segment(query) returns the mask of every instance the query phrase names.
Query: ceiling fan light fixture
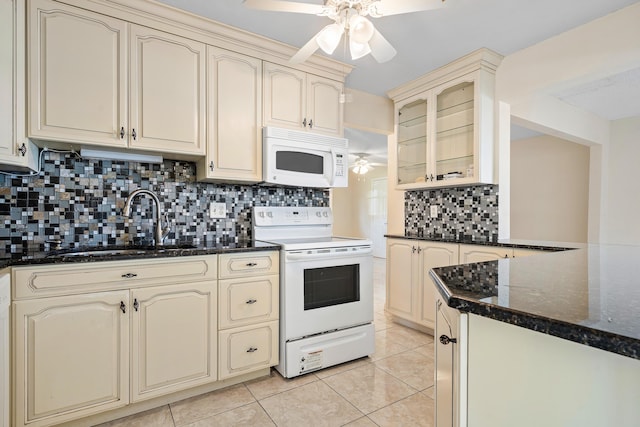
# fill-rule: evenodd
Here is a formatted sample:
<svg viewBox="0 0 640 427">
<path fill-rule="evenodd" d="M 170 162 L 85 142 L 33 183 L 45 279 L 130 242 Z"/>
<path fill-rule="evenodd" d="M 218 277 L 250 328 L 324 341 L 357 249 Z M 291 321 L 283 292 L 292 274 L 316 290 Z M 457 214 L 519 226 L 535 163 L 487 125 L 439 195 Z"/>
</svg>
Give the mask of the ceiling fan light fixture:
<svg viewBox="0 0 640 427">
<path fill-rule="evenodd" d="M 370 41 L 374 34 L 375 29 L 373 25 L 370 20 L 361 15 L 354 15 L 350 18 L 349 25 L 350 32 L 349 34 L 350 38 L 356 42 L 362 44 L 366 44 Z"/>
<path fill-rule="evenodd" d="M 361 58 L 371 53 L 371 49 L 368 43 L 363 44 L 357 42 L 350 38 L 349 43 L 351 56 L 352 60 L 356 60 Z"/>
<path fill-rule="evenodd" d="M 337 23 L 326 25 L 321 31 L 316 38 L 317 43 L 322 50 L 329 55 L 333 53 L 337 47 L 341 39 L 344 32 L 343 26 Z"/>
</svg>

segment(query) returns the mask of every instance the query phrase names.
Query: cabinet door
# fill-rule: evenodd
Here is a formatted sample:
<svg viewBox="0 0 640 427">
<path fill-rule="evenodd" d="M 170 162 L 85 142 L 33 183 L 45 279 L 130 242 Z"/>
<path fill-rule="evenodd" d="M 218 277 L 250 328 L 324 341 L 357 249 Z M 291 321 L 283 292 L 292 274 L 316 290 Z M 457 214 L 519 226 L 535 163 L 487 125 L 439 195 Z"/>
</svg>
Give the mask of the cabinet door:
<svg viewBox="0 0 640 427">
<path fill-rule="evenodd" d="M 425 187 L 425 181 L 430 181 L 433 174 L 428 163 L 428 144 L 430 125 L 428 118 L 430 114 L 430 105 L 429 96 L 425 93 L 411 98 L 398 105 L 396 111 L 396 133 L 397 139 L 396 143 L 397 179 L 396 183 L 399 188 Z"/>
<path fill-rule="evenodd" d="M 340 96 L 343 91 L 343 84 L 337 81 L 309 74 L 307 77 L 307 99 L 308 99 L 306 116 L 309 130 L 336 136 L 342 136 L 343 132 L 343 105 L 340 101 Z"/>
<path fill-rule="evenodd" d="M 263 67 L 264 73 L 264 100 L 263 117 L 264 125 L 273 126 L 278 126 L 302 130 L 304 130 L 307 122 L 306 115 L 307 96 L 306 85 L 306 73 L 293 69 L 265 62 Z"/>
<path fill-rule="evenodd" d="M 512 248 L 506 247 L 495 247 L 479 245 L 460 245 L 460 264 L 472 263 L 490 261 L 494 261 L 499 259 L 512 257 L 513 253 Z"/>
<path fill-rule="evenodd" d="M 127 98 L 126 87 L 127 63 L 126 50 L 127 24 L 122 21 L 48 0 L 29 0 L 28 4 L 29 58 L 29 137 L 68 142 L 114 146 L 126 146 L 127 141 L 119 136 L 121 128 L 127 129 Z"/>
<path fill-rule="evenodd" d="M 129 402 L 129 291 L 108 292 L 14 302 L 14 321 L 15 403 L 14 407 L 15 425 L 43 426 L 55 424 L 123 406 Z"/>
<path fill-rule="evenodd" d="M 436 358 L 436 403 L 435 426 L 440 427 L 453 427 L 454 417 L 454 362 L 455 352 L 457 349 L 454 343 L 445 344 L 439 340 L 442 335 L 450 338 L 454 338 L 454 330 L 447 315 L 445 305 L 441 300 L 437 300 L 437 313 L 435 333 L 435 338 L 436 348 L 435 352 Z"/>
<path fill-rule="evenodd" d="M 414 314 L 414 277 L 415 273 L 413 252 L 417 251 L 416 244 L 410 241 L 394 240 L 388 240 L 387 245 L 387 283 L 386 308 L 390 313 L 409 320 L 413 320 Z"/>
<path fill-rule="evenodd" d="M 211 382 L 216 381 L 216 301 L 217 287 L 215 281 L 193 284 L 168 285 L 160 287 L 131 290 L 132 310 L 132 401 L 138 401 Z"/>
<path fill-rule="evenodd" d="M 248 56 L 209 46 L 207 50 L 208 62 L 208 78 L 207 83 L 208 93 L 207 150 L 206 163 L 199 168 L 198 174 L 207 174 L 201 178 L 220 179 L 231 181 L 257 182 L 262 180 L 262 135 L 261 131 L 262 85 L 262 61 Z"/>
<path fill-rule="evenodd" d="M 131 25 L 131 43 L 130 102 L 131 116 L 129 138 L 130 147 L 138 149 L 183 154 L 205 154 L 205 44 L 141 26 Z"/>
<path fill-rule="evenodd" d="M 421 288 L 420 296 L 421 300 L 421 309 L 419 315 L 419 322 L 428 327 L 434 329 L 435 327 L 436 303 L 439 294 L 428 271 L 433 268 L 440 267 L 449 266 L 458 264 L 458 244 L 434 243 L 429 243 L 419 245 L 419 254 L 421 262 L 420 270 L 422 274 L 422 278 L 420 282 Z"/>
</svg>

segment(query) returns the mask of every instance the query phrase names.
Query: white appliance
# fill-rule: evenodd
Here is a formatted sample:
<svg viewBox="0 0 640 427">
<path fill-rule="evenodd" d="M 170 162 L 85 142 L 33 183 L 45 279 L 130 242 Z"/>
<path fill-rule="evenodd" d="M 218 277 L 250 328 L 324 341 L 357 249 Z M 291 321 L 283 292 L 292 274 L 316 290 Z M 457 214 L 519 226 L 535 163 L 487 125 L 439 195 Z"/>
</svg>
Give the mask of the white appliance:
<svg viewBox="0 0 640 427">
<path fill-rule="evenodd" d="M 263 179 L 266 183 L 289 186 L 327 188 L 348 186 L 348 140 L 344 138 L 331 137 L 312 133 L 272 127 L 264 127 L 263 132 Z"/>
<path fill-rule="evenodd" d="M 331 209 L 327 207 L 253 207 L 253 238 L 282 245 L 280 256 L 280 361 L 276 368 L 284 377 L 289 378 L 369 355 L 375 351 L 375 341 L 373 321 L 373 264 L 371 240 L 331 236 L 332 220 Z"/>
</svg>

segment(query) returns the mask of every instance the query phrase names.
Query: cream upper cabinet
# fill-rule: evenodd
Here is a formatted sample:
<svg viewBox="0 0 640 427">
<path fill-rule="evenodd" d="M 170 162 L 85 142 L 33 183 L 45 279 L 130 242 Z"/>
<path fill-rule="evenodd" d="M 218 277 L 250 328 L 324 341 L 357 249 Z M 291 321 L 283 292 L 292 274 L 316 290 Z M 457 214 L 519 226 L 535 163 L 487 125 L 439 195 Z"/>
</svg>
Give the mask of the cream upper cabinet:
<svg viewBox="0 0 640 427">
<path fill-rule="evenodd" d="M 343 90 L 343 83 L 271 63 L 265 62 L 263 67 L 264 73 L 264 95 L 263 122 L 265 126 L 274 126 L 285 127 L 300 130 L 308 130 L 331 135 L 341 136 L 343 132 L 343 106 L 340 102 L 340 96 Z"/>
<path fill-rule="evenodd" d="M 47 426 L 126 405 L 129 401 L 129 291 L 113 291 L 109 292 L 19 301 L 14 305 L 14 404 L 14 421 L 13 426 Z"/>
<path fill-rule="evenodd" d="M 129 144 L 131 148 L 181 154 L 205 154 L 205 44 L 163 32 L 131 24 L 130 47 L 131 54 L 130 79 L 130 117 Z"/>
<path fill-rule="evenodd" d="M 131 290 L 131 298 L 133 310 L 131 314 L 132 336 L 132 394 L 131 398 L 133 402 L 158 396 L 214 381 L 217 375 L 216 315 L 217 287 L 214 282 L 190 283 Z"/>
<path fill-rule="evenodd" d="M 128 60 L 127 54 L 128 24 L 116 19 L 48 0 L 32 0 L 27 2 L 29 7 L 28 23 L 29 45 L 29 138 L 120 147 L 127 147 L 128 121 L 127 105 L 128 101 L 127 90 Z"/>
<path fill-rule="evenodd" d="M 435 329 L 435 305 L 437 294 L 431 278 L 427 272 L 432 268 L 458 264 L 458 245 L 450 243 L 427 242 L 405 239 L 388 239 L 387 246 L 387 310 L 398 317 L 427 327 L 431 329 Z"/>
<path fill-rule="evenodd" d="M 389 92 L 395 104 L 396 153 L 395 157 L 396 185 L 397 189 L 409 189 L 466 185 L 482 183 L 493 184 L 497 180 L 494 154 L 497 146 L 494 130 L 495 125 L 494 104 L 495 71 L 501 60 L 500 56 L 486 49 L 480 49 L 452 63 Z"/>
<path fill-rule="evenodd" d="M 207 46 L 207 86 L 208 96 L 207 139 L 206 158 L 198 161 L 197 170 L 199 180 L 214 180 L 241 182 L 258 182 L 262 180 L 262 64 L 261 60 L 219 48 Z"/>
<path fill-rule="evenodd" d="M 25 105 L 25 11 L 26 5 L 24 1 L 18 0 L 0 0 L 0 170 L 4 169 L 13 170 L 31 169 L 36 170 L 38 166 L 38 149 L 26 140 L 25 118 L 26 114 Z"/>
<path fill-rule="evenodd" d="M 511 258 L 513 255 L 513 249 L 510 247 L 497 247 L 478 245 L 472 245 L 460 244 L 460 264 L 474 263 L 478 262 L 493 261 L 505 258 Z"/>
<path fill-rule="evenodd" d="M 131 24 L 121 20 L 48 0 L 34 0 L 29 2 L 28 24 L 29 40 L 29 138 L 117 147 L 124 147 L 168 153 L 199 155 L 205 153 L 205 45 L 183 37 Z"/>
</svg>

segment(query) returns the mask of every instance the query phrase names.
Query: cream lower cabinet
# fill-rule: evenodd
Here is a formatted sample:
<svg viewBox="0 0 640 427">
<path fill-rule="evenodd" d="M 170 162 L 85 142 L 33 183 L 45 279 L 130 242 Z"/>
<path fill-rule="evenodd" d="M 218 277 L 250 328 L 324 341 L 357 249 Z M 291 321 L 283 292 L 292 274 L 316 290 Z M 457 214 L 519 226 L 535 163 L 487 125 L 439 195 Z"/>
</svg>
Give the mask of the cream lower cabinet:
<svg viewBox="0 0 640 427">
<path fill-rule="evenodd" d="M 202 155 L 205 151 L 205 45 L 186 38 L 136 25 L 111 17 L 49 0 L 29 0 L 28 4 L 29 64 L 28 84 L 29 88 L 28 136 L 37 139 L 114 147 L 125 147 L 170 153 Z"/>
<path fill-rule="evenodd" d="M 509 247 L 497 247 L 478 245 L 474 245 L 460 244 L 460 264 L 474 263 L 478 262 L 493 261 L 500 259 L 509 258 L 513 257 L 513 248 Z"/>
<path fill-rule="evenodd" d="M 14 409 L 14 426 L 48 426 L 126 405 L 129 401 L 129 328 L 130 310 L 128 290 L 19 301 L 14 304 Z"/>
<path fill-rule="evenodd" d="M 12 269 L 13 305 L 14 422 L 15 426 L 50 426 L 111 410 L 136 402 L 217 381 L 217 255 L 171 259 L 101 262 L 80 265 L 66 264 L 17 268 Z"/>
<path fill-rule="evenodd" d="M 434 329 L 435 325 L 435 305 L 437 296 L 428 272 L 431 268 L 458 264 L 458 244 L 453 244 L 400 239 L 388 239 L 387 246 L 387 289 L 386 310 L 398 317 Z"/>
<path fill-rule="evenodd" d="M 142 400 L 210 382 L 216 379 L 217 357 L 216 335 L 217 331 L 216 324 L 217 289 L 209 282 L 205 282 L 137 289 L 131 292 L 133 312 L 131 316 L 132 336 L 132 362 L 131 371 L 132 401 Z"/>
<path fill-rule="evenodd" d="M 279 261 L 279 252 L 250 252 L 241 254 L 222 254 L 219 258 L 219 300 L 220 304 L 219 317 L 219 378 L 225 379 L 258 369 L 276 365 L 279 359 L 278 349 L 279 323 L 279 277 L 278 273 Z"/>
<path fill-rule="evenodd" d="M 265 62 L 263 67 L 264 85 L 264 96 L 263 121 L 265 126 L 285 127 L 300 130 L 307 130 L 335 136 L 343 136 L 343 105 L 340 100 L 344 85 L 340 82 L 317 76 L 287 67 Z"/>
<path fill-rule="evenodd" d="M 197 168 L 198 180 L 254 183 L 262 180 L 262 129 L 261 125 L 262 87 L 262 60 L 226 50 L 208 46 L 207 51 L 208 70 L 207 74 L 208 108 L 206 158 L 198 161 Z"/>
</svg>

